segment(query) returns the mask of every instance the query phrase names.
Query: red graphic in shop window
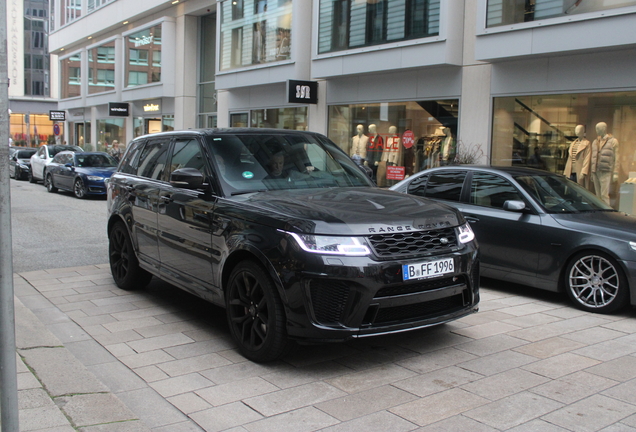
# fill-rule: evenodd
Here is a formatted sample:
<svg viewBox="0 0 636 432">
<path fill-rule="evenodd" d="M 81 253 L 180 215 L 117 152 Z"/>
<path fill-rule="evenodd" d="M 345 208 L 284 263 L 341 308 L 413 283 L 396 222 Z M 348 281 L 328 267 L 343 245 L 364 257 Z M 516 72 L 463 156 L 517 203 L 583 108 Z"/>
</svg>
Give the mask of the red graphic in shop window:
<svg viewBox="0 0 636 432">
<path fill-rule="evenodd" d="M 409 130 L 406 130 L 403 135 L 402 138 L 402 142 L 404 147 L 408 149 L 412 147 L 415 143 L 415 137 L 413 131 Z"/>
</svg>

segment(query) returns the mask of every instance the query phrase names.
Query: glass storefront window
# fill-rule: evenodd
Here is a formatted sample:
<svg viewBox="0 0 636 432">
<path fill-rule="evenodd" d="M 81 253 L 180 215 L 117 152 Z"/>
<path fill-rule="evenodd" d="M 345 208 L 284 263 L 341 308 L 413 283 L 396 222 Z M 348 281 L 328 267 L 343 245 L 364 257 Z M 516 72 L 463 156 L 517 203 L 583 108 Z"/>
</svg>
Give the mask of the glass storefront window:
<svg viewBox="0 0 636 432">
<path fill-rule="evenodd" d="M 490 161 L 495 165 L 527 166 L 565 175 L 578 182 L 617 209 L 632 214 L 636 213 L 635 189 L 636 183 L 636 92 L 617 92 L 613 93 L 591 93 L 503 97 L 494 99 L 493 135 Z"/>
<path fill-rule="evenodd" d="M 126 140 L 125 119 L 104 119 L 100 120 L 97 120 L 96 124 L 97 130 L 97 142 L 95 150 L 98 151 L 107 151 L 112 145 L 113 140 L 117 140 L 120 144 L 120 147 L 125 148 Z"/>
<path fill-rule="evenodd" d="M 130 35 L 125 38 L 126 54 L 126 80 L 125 87 L 131 87 L 152 83 L 161 82 L 161 50 L 162 28 L 160 24 L 159 25 L 140 31 Z"/>
<path fill-rule="evenodd" d="M 115 42 L 113 41 L 101 46 L 93 48 L 88 51 L 89 74 L 88 93 L 91 94 L 114 90 L 115 88 Z"/>
<path fill-rule="evenodd" d="M 400 41 L 434 36 L 439 34 L 440 0 L 320 0 L 319 53 L 324 53 Z"/>
<path fill-rule="evenodd" d="M 521 1 L 495 0 L 488 0 L 487 13 L 487 27 L 493 27 L 540 20 L 550 18 L 562 17 L 567 16 L 591 12 L 596 12 L 630 6 L 636 5 L 636 1 L 632 0 L 594 1 L 568 0 L 543 0 Z"/>
<path fill-rule="evenodd" d="M 27 124 L 24 114 L 12 113 L 10 116 L 10 137 L 14 146 L 37 147 L 43 144 L 56 142 L 56 136 L 54 135 L 53 126 L 55 122 L 49 121 L 49 114 L 39 114 L 29 113 L 29 123 Z M 59 123 L 60 131 L 60 136 L 64 137 L 63 128 L 64 123 Z"/>
<path fill-rule="evenodd" d="M 81 95 L 81 53 L 78 53 L 61 61 L 61 99 L 76 97 Z"/>
<path fill-rule="evenodd" d="M 307 131 L 307 107 L 292 107 L 290 108 L 267 109 L 251 110 L 250 114 L 251 122 L 251 127 L 260 128 L 272 128 L 298 130 Z"/>
<path fill-rule="evenodd" d="M 337 144 L 358 163 L 372 168 L 374 179 L 379 186 L 390 186 L 410 175 L 428 168 L 453 163 L 457 154 L 458 99 L 443 100 L 396 102 L 329 106 L 329 138 Z"/>
<path fill-rule="evenodd" d="M 162 116 L 162 131 L 173 131 L 174 129 L 174 115 L 166 115 Z"/>
<path fill-rule="evenodd" d="M 291 0 L 258 0 L 253 2 L 254 8 L 246 7 L 250 2 L 228 0 L 221 3 L 222 22 L 221 27 L 221 40 L 220 69 L 225 70 L 291 59 L 291 30 L 292 4 Z"/>
</svg>

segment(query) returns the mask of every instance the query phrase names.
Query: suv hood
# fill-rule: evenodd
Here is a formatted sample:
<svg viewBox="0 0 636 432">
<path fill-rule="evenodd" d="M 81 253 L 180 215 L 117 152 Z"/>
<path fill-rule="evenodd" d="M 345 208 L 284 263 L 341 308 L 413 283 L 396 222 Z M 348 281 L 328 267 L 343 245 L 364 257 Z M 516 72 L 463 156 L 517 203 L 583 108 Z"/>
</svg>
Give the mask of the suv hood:
<svg viewBox="0 0 636 432">
<path fill-rule="evenodd" d="M 553 218 L 562 226 L 581 232 L 591 233 L 621 240 L 630 241 L 636 241 L 636 218 L 621 212 L 603 211 L 598 211 L 594 212 L 588 212 L 568 214 L 552 214 Z"/>
<path fill-rule="evenodd" d="M 258 219 L 258 223 L 263 223 L 294 232 L 339 235 L 365 235 L 381 233 L 416 231 L 426 229 L 436 229 L 461 225 L 465 221 L 458 211 L 446 205 L 421 198 L 391 191 L 373 188 L 334 188 L 332 189 L 267 191 L 233 198 L 243 205 L 249 205 L 266 219 Z"/>
</svg>

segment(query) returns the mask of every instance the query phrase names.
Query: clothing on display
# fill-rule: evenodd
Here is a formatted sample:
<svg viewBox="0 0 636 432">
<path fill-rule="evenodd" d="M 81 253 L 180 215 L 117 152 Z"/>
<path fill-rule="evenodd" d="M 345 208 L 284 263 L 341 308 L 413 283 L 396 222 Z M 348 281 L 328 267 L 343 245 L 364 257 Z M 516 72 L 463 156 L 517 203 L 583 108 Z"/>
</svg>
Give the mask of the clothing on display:
<svg viewBox="0 0 636 432">
<path fill-rule="evenodd" d="M 610 204 L 609 192 L 616 164 L 618 145 L 618 140 L 608 133 L 606 123 L 602 122 L 596 125 L 597 137 L 592 144 L 591 166 L 592 178 L 594 185 L 596 195 L 600 197 L 606 204 Z"/>
</svg>

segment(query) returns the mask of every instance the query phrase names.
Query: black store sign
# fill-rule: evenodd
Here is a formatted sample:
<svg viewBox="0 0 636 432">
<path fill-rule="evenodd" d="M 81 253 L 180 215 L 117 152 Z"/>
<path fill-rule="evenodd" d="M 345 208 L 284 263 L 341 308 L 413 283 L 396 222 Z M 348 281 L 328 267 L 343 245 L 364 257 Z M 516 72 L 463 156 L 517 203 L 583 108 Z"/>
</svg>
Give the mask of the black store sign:
<svg viewBox="0 0 636 432">
<path fill-rule="evenodd" d="M 288 103 L 318 104 L 317 98 L 318 82 L 306 81 L 288 80 Z"/>
<path fill-rule="evenodd" d="M 110 104 L 109 102 L 109 116 L 118 116 L 125 117 L 129 116 L 129 104 L 127 103 L 115 103 L 111 102 Z"/>
<path fill-rule="evenodd" d="M 64 121 L 66 120 L 65 111 L 58 111 L 50 110 L 49 113 L 49 120 L 52 121 Z"/>
</svg>

